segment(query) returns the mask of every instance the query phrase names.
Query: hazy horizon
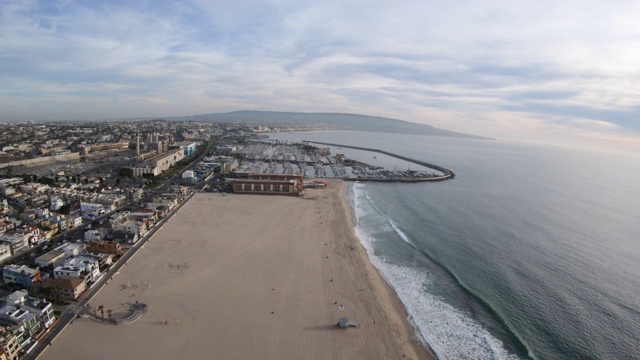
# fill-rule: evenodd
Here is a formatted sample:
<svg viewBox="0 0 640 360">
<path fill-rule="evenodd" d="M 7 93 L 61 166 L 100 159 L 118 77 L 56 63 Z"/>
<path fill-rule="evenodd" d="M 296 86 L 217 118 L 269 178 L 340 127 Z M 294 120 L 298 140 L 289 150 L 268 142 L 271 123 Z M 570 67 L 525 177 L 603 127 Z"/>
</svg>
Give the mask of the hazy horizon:
<svg viewBox="0 0 640 360">
<path fill-rule="evenodd" d="M 143 2 L 5 1 L 0 7 L 0 121 L 93 120 L 182 116 L 243 110 L 350 113 L 385 117 L 430 125 L 441 129 L 489 137 L 632 150 L 640 150 L 640 84 L 640 51 L 636 46 L 640 33 L 640 3 L 629 1 L 610 3 L 598 1 L 540 2 L 445 2 L 441 1 L 361 2 L 356 3 L 275 1 L 265 2 L 197 1 L 165 1 Z"/>
</svg>

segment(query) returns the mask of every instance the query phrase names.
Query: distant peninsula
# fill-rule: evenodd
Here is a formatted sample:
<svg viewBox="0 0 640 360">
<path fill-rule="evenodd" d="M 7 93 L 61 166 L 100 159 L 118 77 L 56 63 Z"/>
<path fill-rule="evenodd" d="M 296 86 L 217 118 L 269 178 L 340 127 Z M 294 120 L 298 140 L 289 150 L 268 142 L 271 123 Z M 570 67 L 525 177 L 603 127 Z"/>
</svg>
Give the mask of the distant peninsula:
<svg viewBox="0 0 640 360">
<path fill-rule="evenodd" d="M 222 113 L 217 113 L 165 118 L 163 119 L 184 121 L 188 120 L 216 122 L 220 123 L 227 122 L 262 125 L 298 126 L 303 125 L 331 130 L 347 130 L 411 134 L 489 140 L 489 138 L 450 131 L 437 128 L 428 125 L 409 122 L 407 121 L 376 116 L 372 116 L 344 113 L 313 113 L 291 112 L 255 111 L 244 110 Z"/>
</svg>

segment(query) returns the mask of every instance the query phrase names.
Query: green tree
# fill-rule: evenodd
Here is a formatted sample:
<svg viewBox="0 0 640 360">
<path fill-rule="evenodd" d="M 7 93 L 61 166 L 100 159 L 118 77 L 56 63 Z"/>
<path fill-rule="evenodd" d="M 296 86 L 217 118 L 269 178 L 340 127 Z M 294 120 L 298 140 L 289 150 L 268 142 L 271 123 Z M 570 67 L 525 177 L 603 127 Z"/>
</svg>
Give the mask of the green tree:
<svg viewBox="0 0 640 360">
<path fill-rule="evenodd" d="M 128 177 L 133 177 L 133 169 L 125 167 L 124 167 L 120 169 L 118 173 L 119 176 Z"/>
</svg>

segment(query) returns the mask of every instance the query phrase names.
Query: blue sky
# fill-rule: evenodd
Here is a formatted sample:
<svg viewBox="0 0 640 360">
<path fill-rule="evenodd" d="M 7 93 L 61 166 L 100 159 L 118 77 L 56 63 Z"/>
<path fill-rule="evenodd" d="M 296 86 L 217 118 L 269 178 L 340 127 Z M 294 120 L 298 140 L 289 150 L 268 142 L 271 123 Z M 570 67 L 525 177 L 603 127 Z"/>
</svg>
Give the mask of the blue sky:
<svg viewBox="0 0 640 360">
<path fill-rule="evenodd" d="M 494 137 L 640 149 L 640 2 L 636 1 L 342 1 L 31 1 L 0 0 L 0 121 L 103 119 L 146 116 L 173 116 L 250 109 L 256 110 L 346 112 L 386 116 L 453 130 Z"/>
</svg>

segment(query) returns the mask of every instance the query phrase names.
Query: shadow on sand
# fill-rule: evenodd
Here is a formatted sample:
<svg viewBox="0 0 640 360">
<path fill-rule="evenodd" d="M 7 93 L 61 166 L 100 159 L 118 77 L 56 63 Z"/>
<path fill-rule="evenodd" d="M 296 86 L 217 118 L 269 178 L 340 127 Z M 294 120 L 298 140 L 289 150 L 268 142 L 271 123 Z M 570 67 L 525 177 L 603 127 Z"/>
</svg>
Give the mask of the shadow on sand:
<svg viewBox="0 0 640 360">
<path fill-rule="evenodd" d="M 303 330 L 306 331 L 328 331 L 335 330 L 339 329 L 337 325 L 335 324 L 330 324 L 332 325 L 327 325 L 309 326 L 303 327 Z"/>
</svg>

